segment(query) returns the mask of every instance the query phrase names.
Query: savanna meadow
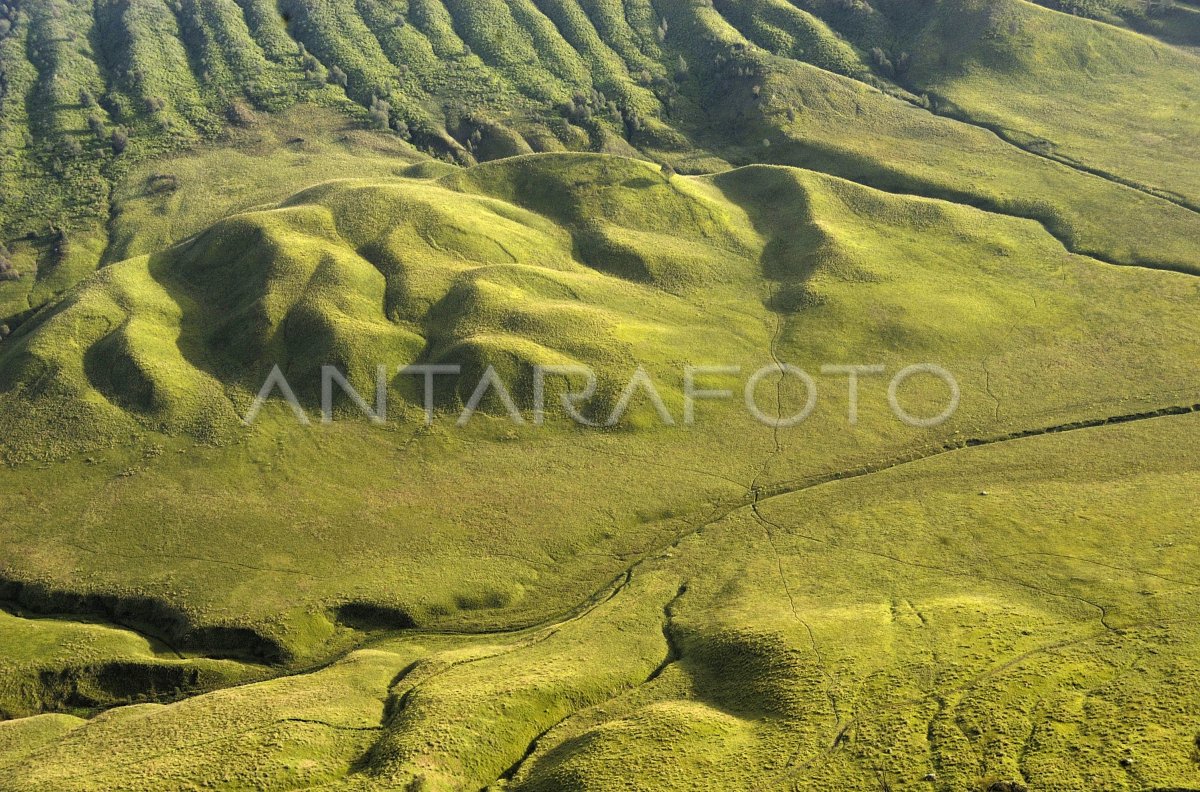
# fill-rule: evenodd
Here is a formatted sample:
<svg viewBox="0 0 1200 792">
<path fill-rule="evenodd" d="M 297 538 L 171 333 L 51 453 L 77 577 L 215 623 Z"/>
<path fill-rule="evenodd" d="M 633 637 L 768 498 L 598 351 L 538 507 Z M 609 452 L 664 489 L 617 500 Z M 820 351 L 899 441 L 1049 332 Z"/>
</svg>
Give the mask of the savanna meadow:
<svg viewBox="0 0 1200 792">
<path fill-rule="evenodd" d="M 0 791 L 231 790 L 546 792 L 700 791 L 1181 792 L 1200 790 L 1200 2 L 1196 0 L 0 0 Z"/>
</svg>

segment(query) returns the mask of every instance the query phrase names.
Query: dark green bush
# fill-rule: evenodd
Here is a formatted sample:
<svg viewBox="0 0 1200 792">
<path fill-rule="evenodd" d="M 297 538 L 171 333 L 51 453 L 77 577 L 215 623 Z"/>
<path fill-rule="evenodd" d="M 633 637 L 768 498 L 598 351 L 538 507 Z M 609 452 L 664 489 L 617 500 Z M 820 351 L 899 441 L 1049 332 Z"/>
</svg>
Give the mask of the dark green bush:
<svg viewBox="0 0 1200 792">
<path fill-rule="evenodd" d="M 0 245 L 0 281 L 9 281 L 18 279 L 20 276 L 12 263 L 9 252 L 3 245 Z"/>
</svg>

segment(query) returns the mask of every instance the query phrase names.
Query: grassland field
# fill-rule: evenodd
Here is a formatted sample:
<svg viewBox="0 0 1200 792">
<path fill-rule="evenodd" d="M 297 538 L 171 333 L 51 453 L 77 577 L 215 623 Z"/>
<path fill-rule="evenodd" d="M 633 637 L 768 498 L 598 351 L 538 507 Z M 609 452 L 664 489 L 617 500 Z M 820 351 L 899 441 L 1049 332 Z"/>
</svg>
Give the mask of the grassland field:
<svg viewBox="0 0 1200 792">
<path fill-rule="evenodd" d="M 1155 790 L 1200 788 L 1196 548 L 1200 446 L 1200 192 L 1196 5 L 1126 2 L 726 0 L 3 0 L 0 28 L 0 789 L 681 790 Z M 549 382 L 547 422 L 533 422 L 532 373 L 537 366 L 589 366 L 598 379 L 586 416 L 602 421 L 639 365 L 660 390 L 671 426 L 642 394 L 615 427 L 581 427 L 556 406 L 567 381 Z M 802 424 L 773 428 L 750 415 L 739 397 L 749 374 L 784 362 L 812 374 L 819 398 Z M 905 425 L 888 405 L 888 380 L 915 362 L 951 371 L 962 397 L 952 418 L 932 429 Z M 342 393 L 331 424 L 321 422 L 321 371 L 333 364 L 368 402 L 385 365 L 388 420 L 374 424 Z M 489 367 L 509 385 L 525 423 L 514 423 L 493 395 L 465 428 L 455 421 Z M 704 382 L 736 396 L 697 403 L 697 422 L 683 421 L 686 365 L 738 367 Z M 795 415 L 809 395 L 794 377 L 770 376 L 755 394 L 770 415 Z M 249 428 L 242 420 L 275 365 L 295 390 L 309 425 L 272 397 Z M 897 396 L 912 414 L 935 415 L 947 402 L 944 383 L 917 376 Z M 464 377 L 439 381 L 428 426 L 420 382 L 402 367 L 453 364 Z M 883 367 L 861 380 L 857 423 L 847 421 L 847 377 L 820 369 L 850 363 Z"/>
</svg>

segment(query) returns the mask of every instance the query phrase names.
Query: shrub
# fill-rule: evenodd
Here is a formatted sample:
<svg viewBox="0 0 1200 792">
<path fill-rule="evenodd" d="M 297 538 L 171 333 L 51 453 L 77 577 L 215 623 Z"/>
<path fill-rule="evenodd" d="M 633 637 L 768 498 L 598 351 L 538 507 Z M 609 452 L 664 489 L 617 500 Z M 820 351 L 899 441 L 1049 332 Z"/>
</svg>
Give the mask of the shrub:
<svg viewBox="0 0 1200 792">
<path fill-rule="evenodd" d="M 885 75 L 890 76 L 895 75 L 895 67 L 884 51 L 880 47 L 876 47 L 871 50 L 871 59 L 877 70 Z"/>
<path fill-rule="evenodd" d="M 340 67 L 335 65 L 330 68 L 328 74 L 328 79 L 329 83 L 338 85 L 343 88 L 348 87 L 348 76 Z"/>
<path fill-rule="evenodd" d="M 178 190 L 180 186 L 180 181 L 178 177 L 172 174 L 158 173 L 160 174 L 154 174 L 147 179 L 146 186 L 146 194 L 151 195 L 169 194 Z"/>
<path fill-rule="evenodd" d="M 0 281 L 6 281 L 17 280 L 20 276 L 11 262 L 10 255 L 7 249 L 2 245 L 0 245 Z"/>
<path fill-rule="evenodd" d="M 95 113 L 91 113 L 88 117 L 87 121 L 89 128 L 96 137 L 102 139 L 108 134 L 105 122 L 101 116 Z"/>
<path fill-rule="evenodd" d="M 256 118 L 255 114 L 248 104 L 241 100 L 234 100 L 226 110 L 226 115 L 227 119 L 230 123 L 240 127 L 251 127 L 255 122 Z"/>
<path fill-rule="evenodd" d="M 378 129 L 385 130 L 390 128 L 391 124 L 391 107 L 390 103 L 377 97 L 373 97 L 371 105 L 369 115 L 373 126 Z"/>
<path fill-rule="evenodd" d="M 110 140 L 111 146 L 115 154 L 120 155 L 124 153 L 128 147 L 129 139 L 127 131 L 121 127 L 113 131 Z"/>
<path fill-rule="evenodd" d="M 52 233 L 55 237 L 54 252 L 60 262 L 64 259 L 71 253 L 71 241 L 67 229 L 63 226 L 62 228 L 52 229 Z"/>
<path fill-rule="evenodd" d="M 80 157 L 83 153 L 83 148 L 80 142 L 73 137 L 61 141 L 58 148 L 61 157 L 68 160 Z"/>
</svg>

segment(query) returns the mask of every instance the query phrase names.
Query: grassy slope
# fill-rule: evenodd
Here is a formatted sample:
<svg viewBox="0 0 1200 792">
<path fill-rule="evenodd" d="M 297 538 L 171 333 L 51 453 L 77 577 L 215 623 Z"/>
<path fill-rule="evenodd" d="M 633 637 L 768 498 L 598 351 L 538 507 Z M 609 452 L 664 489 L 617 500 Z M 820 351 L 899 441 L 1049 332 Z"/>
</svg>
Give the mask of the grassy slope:
<svg viewBox="0 0 1200 792">
<path fill-rule="evenodd" d="M 1102 25 L 1080 26 L 1075 19 L 1021 3 L 1012 3 L 1002 13 L 959 2 L 912 46 L 917 55 L 907 79 L 922 90 L 941 95 L 974 119 L 998 127 L 1012 139 L 1158 191 L 1200 208 L 1200 178 L 1191 166 L 1199 155 L 1194 73 L 1200 68 L 1200 58 L 1138 35 Z M 947 42 L 973 42 L 957 50 Z M 982 36 L 968 34 L 983 30 Z"/>
<path fill-rule="evenodd" d="M 335 182 L 309 189 L 275 209 L 239 214 L 165 254 L 114 264 L 13 338 L 0 364 L 7 402 L 25 411 L 6 414 L 5 445 L 12 458 L 71 456 L 71 460 L 6 470 L 8 575 L 54 590 L 77 588 L 81 577 L 94 592 L 137 592 L 169 604 L 167 630 L 202 649 L 215 628 L 253 629 L 242 651 L 298 662 L 354 639 L 340 606 L 361 601 L 391 608 L 392 622 L 473 627 L 537 620 L 599 588 L 644 548 L 681 529 L 708 502 L 740 499 L 747 490 L 926 450 L 939 443 L 1145 410 L 1194 399 L 1196 281 L 1184 275 L 1117 268 L 1068 255 L 1039 225 L 935 201 L 892 196 L 809 172 L 756 166 L 709 179 L 667 178 L 645 163 L 597 156 L 544 155 L 497 162 L 435 179 Z M 459 432 L 448 425 L 474 383 L 438 394 L 444 414 L 432 431 L 422 431 L 416 379 L 394 377 L 389 427 L 376 429 L 348 414 L 332 428 L 288 429 L 286 409 L 271 407 L 253 433 L 237 423 L 265 374 L 277 360 L 315 414 L 318 365 L 336 360 L 366 393 L 376 366 L 428 361 L 499 365 L 528 414 L 530 365 L 582 361 L 601 373 L 600 418 L 638 361 L 653 374 L 678 422 L 683 362 L 733 362 L 749 374 L 777 356 L 817 372 L 824 361 L 881 362 L 893 373 L 911 362 L 935 360 L 959 375 L 965 402 L 955 420 L 931 436 L 900 425 L 886 409 L 884 377 L 864 380 L 862 422 L 854 431 L 844 426 L 844 379 L 821 377 L 819 409 L 775 451 L 775 436 L 733 403 L 702 405 L 703 427 L 656 428 L 644 402 L 625 424 L 646 431 L 580 432 L 555 415 L 551 427 L 517 429 L 498 416 Z M 937 388 L 904 394 L 913 412 L 936 412 L 945 396 Z M 543 500 L 499 485 L 516 478 L 547 494 Z M 778 409 L 790 412 L 798 396 L 783 386 Z M 127 532 L 129 523 L 155 525 L 152 539 Z M 546 508 L 563 498 L 575 504 L 569 518 Z M 662 492 L 663 466 L 682 483 Z M 88 521 L 70 520 L 85 502 Z"/>
<path fill-rule="evenodd" d="M 21 11 L 0 40 L 6 190 L 0 213 L 0 238 L 12 247 L 20 281 L 0 283 L 1 319 L 11 325 L 55 297 L 102 261 L 115 261 L 129 252 L 124 238 L 106 234 L 110 186 L 115 192 L 114 212 L 146 191 L 143 163 L 219 136 L 251 108 L 277 114 L 301 101 L 321 104 L 389 125 L 427 153 L 467 163 L 536 150 L 580 149 L 646 155 L 688 170 L 718 170 L 727 162 L 769 161 L 815 167 L 886 189 L 947 198 L 1041 220 L 1074 250 L 1108 260 L 1194 270 L 1200 265 L 1187 241 L 1198 232 L 1195 213 L 1115 183 L 1122 180 L 1191 200 L 1188 95 L 1194 57 L 1109 26 L 1008 1 L 990 12 L 969 3 L 937 3 L 914 15 L 903 2 L 888 2 L 866 17 L 843 4 L 812 2 L 801 8 L 778 2 L 696 4 L 561 0 L 522 4 L 422 1 L 401 5 L 345 0 L 290 0 L 277 8 L 260 0 L 166 3 L 161 0 L 91 4 L 56 0 Z M 1015 142 L 1064 158 L 1112 175 L 1109 181 L 1055 164 L 984 132 L 863 88 L 868 83 L 915 101 L 908 89 L 945 95 L 941 108 L 1010 131 Z M 903 76 L 874 67 L 869 51 L 877 45 L 894 57 L 907 48 L 913 64 Z M 325 122 L 291 115 L 300 135 L 320 139 Z M 129 132 L 128 150 L 118 156 L 107 139 L 117 127 Z M 252 153 L 255 144 L 235 136 L 219 145 Z M 1053 76 L 1059 72 L 1086 75 L 1068 84 Z M 85 89 L 97 102 L 90 110 L 79 103 Z"/>
<path fill-rule="evenodd" d="M 15 713 L 172 698 L 258 671 L 214 657 L 271 660 L 295 670 L 372 643 L 320 672 L 158 706 L 124 708 L 88 722 L 52 715 L 0 724 L 0 767 L 28 788 L 158 788 L 207 780 L 239 787 L 396 786 L 423 775 L 432 788 L 477 788 L 504 775 L 519 789 L 628 788 L 631 772 L 662 789 L 679 785 L 922 788 L 928 771 L 947 789 L 1011 782 L 1076 789 L 1186 786 L 1197 721 L 1179 681 L 1194 675 L 1186 540 L 1195 418 L 1174 418 L 976 449 L 860 480 L 774 497 L 811 482 L 1005 433 L 1195 402 L 1196 281 L 1182 275 L 1110 267 L 1064 249 L 1118 263 L 1195 272 L 1197 219 L 1189 200 L 1192 56 L 1120 30 L 1015 3 L 874 4 L 543 1 L 514 4 L 313 0 L 215 2 L 53 3 L 23 10 L 0 41 L 0 216 L 21 280 L 0 284 L 0 324 L 50 300 L 105 259 L 118 262 L 0 345 L 3 446 L 10 459 L 50 459 L 2 471 L 4 596 L 35 611 L 134 621 L 192 658 L 170 660 L 133 633 L 95 624 L 4 618 L 3 633 L 32 650 L 5 659 L 3 706 Z M 965 400 L 956 420 L 931 435 L 900 428 L 883 407 L 886 380 L 866 379 L 861 425 L 844 427 L 844 379 L 821 377 L 819 409 L 802 428 L 772 434 L 729 406 L 702 404 L 703 430 L 649 430 L 645 406 L 632 417 L 642 431 L 517 430 L 498 418 L 458 433 L 447 426 L 465 393 L 442 393 L 440 426 L 422 432 L 412 381 L 393 382 L 393 426 L 293 430 L 278 406 L 248 435 L 235 422 L 271 361 L 282 360 L 312 407 L 314 362 L 337 359 L 366 383 L 377 359 L 497 363 L 516 380 L 532 361 L 587 360 L 609 374 L 608 403 L 622 365 L 637 358 L 671 391 L 696 352 L 753 369 L 777 357 L 800 363 L 938 361 L 960 376 Z M 752 166 L 705 179 L 664 178 L 657 168 L 614 159 L 526 158 L 458 172 L 420 159 L 401 139 L 362 131 L 366 107 L 384 96 L 390 122 L 422 150 L 463 163 L 562 148 L 641 153 L 697 172 L 762 161 L 814 168 L 902 195 L 889 195 L 807 171 Z M 98 95 L 100 121 L 131 131 L 129 154 L 112 156 L 79 100 L 80 86 Z M 1136 26 L 1171 44 L 1188 43 L 1180 12 Z M 915 64 L 901 75 L 873 63 L 874 45 Z M 550 619 L 543 629 L 474 637 L 424 632 L 507 630 Z M 315 188 L 268 209 L 302 186 L 336 175 L 368 179 Z M 777 408 L 789 411 L 799 395 L 782 384 Z M 346 89 L 325 80 L 334 65 L 348 73 Z M 1115 554 L 1112 525 L 1133 526 Z M 904 393 L 910 407 L 942 393 Z"/>
<path fill-rule="evenodd" d="M 110 226 L 112 240 L 105 254 L 109 263 L 160 251 L 208 227 L 228 214 L 278 202 L 293 193 L 316 182 L 334 178 L 397 175 L 411 164 L 427 160 L 404 142 L 392 136 L 361 129 L 359 124 L 344 115 L 308 105 L 270 115 L 258 113 L 247 127 L 234 127 L 213 143 L 172 156 L 150 160 L 129 169 L 114 194 L 116 206 Z"/>
<path fill-rule="evenodd" d="M 733 134 L 739 145 L 724 152 L 734 162 L 774 162 L 814 168 L 890 191 L 939 197 L 1039 221 L 1074 251 L 1120 263 L 1139 263 L 1195 272 L 1199 262 L 1187 240 L 1200 220 L 1196 212 L 1022 150 L 986 130 L 944 118 L 848 78 L 746 47 L 752 43 L 715 9 L 698 11 L 692 18 L 690 3 L 669 4 L 680 46 L 693 64 L 717 136 Z M 1000 85 L 991 85 L 991 91 L 1007 96 Z"/>
<path fill-rule="evenodd" d="M 877 474 L 776 498 L 736 511 L 634 569 L 630 582 L 604 603 L 570 620 L 523 633 L 475 638 L 421 636 L 387 639 L 318 672 L 202 696 L 172 705 L 123 708 L 72 729 L 4 767 L 13 789 L 154 789 L 166 784 L 220 782 L 234 787 L 380 789 L 420 782 L 427 789 L 481 788 L 503 775 L 514 789 L 688 789 L 699 779 L 725 789 L 798 788 L 926 788 L 925 774 L 936 774 L 935 788 L 964 789 L 1005 782 L 1078 790 L 1185 786 L 1194 772 L 1192 755 L 1200 718 L 1189 691 L 1194 673 L 1195 588 L 1187 578 L 1196 548 L 1184 531 L 1196 478 L 1197 418 L 1190 415 L 967 449 Z M 1116 521 L 1128 527 L 1117 539 L 1108 528 Z"/>
</svg>

